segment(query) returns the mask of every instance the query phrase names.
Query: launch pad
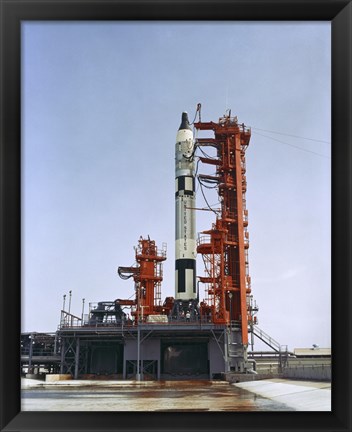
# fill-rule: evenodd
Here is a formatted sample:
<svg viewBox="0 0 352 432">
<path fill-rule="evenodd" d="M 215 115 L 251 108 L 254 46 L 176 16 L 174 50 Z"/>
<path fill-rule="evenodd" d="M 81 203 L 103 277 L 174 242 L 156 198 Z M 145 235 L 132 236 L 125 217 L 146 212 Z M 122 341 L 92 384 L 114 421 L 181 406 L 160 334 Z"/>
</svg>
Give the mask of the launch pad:
<svg viewBox="0 0 352 432">
<path fill-rule="evenodd" d="M 247 349 L 255 334 L 270 346 L 271 337 L 266 341 L 263 332 L 255 332 L 257 307 L 252 297 L 248 263 L 249 236 L 248 231 L 248 213 L 245 194 L 247 188 L 245 154 L 251 135 L 250 129 L 227 113 L 216 122 L 201 122 L 200 103 L 196 108 L 200 121 L 193 123 L 193 131 L 186 112 L 182 113 L 181 124 L 176 136 L 175 159 L 175 297 L 161 298 L 161 286 L 163 275 L 162 263 L 166 260 L 166 243 L 159 249 L 154 240 L 141 236 L 135 249 L 135 265 L 127 267 L 118 266 L 118 275 L 125 280 L 133 279 L 134 285 L 134 298 L 103 301 L 90 305 L 88 314 L 78 317 L 65 310 L 65 295 L 59 328 L 55 336 L 55 358 L 61 358 L 52 364 L 52 370 L 60 369 L 60 374 L 69 374 L 75 378 L 107 377 L 122 379 L 215 379 L 226 373 L 255 374 L 255 362 L 248 358 Z M 196 228 L 196 205 L 196 181 L 198 181 L 208 207 L 215 215 L 215 220 L 210 228 L 197 235 Z M 218 209 L 210 208 L 202 188 L 216 189 L 218 196 Z M 202 257 L 204 265 L 204 275 L 198 276 L 196 266 L 197 255 Z M 198 131 L 209 131 L 213 135 L 205 139 L 193 136 Z M 214 172 L 210 174 L 198 173 L 199 165 L 213 168 Z M 204 289 L 204 298 L 200 299 L 200 284 Z M 211 149 L 214 154 L 209 156 L 206 149 Z"/>
</svg>

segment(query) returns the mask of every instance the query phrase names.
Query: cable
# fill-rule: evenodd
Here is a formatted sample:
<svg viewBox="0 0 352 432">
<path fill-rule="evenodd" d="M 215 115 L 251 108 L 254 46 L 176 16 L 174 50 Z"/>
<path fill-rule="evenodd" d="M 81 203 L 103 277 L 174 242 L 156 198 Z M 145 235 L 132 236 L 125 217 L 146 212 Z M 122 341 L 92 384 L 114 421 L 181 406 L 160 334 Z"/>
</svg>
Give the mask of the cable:
<svg viewBox="0 0 352 432">
<path fill-rule="evenodd" d="M 197 148 L 199 148 L 199 149 L 203 155 L 204 156 L 209 159 L 213 160 L 217 160 L 219 158 L 211 156 L 204 152 L 205 151 L 201 148 L 202 147 L 198 145 Z"/>
<path fill-rule="evenodd" d="M 215 213 L 216 216 L 217 214 L 217 213 L 209 204 L 206 198 L 203 190 L 203 187 L 200 181 L 199 183 L 201 187 L 200 188 L 204 199 L 209 209 Z M 198 180 L 199 182 L 199 177 Z"/>
<path fill-rule="evenodd" d="M 193 147 L 193 150 L 190 156 L 187 156 L 187 155 L 183 153 L 182 156 L 186 159 L 191 162 L 194 159 L 196 150 L 198 146 L 197 147 L 197 143 L 196 141 Z"/>
<path fill-rule="evenodd" d="M 310 138 L 295 135 L 287 134 L 285 133 L 268 130 L 258 128 L 251 126 L 251 129 L 254 129 L 266 132 L 268 132 L 283 135 L 292 137 L 304 139 L 312 141 L 325 143 L 330 144 L 330 142 L 328 141 L 321 140 Z"/>
<path fill-rule="evenodd" d="M 197 177 L 199 163 L 200 161 L 200 160 L 199 158 L 196 164 L 195 177 Z"/>
<path fill-rule="evenodd" d="M 201 120 L 201 103 L 198 103 L 197 106 L 194 118 L 191 124 L 190 122 L 190 125 L 193 125 L 196 119 L 197 114 L 199 111 L 199 123 Z"/>
<path fill-rule="evenodd" d="M 297 149 L 303 151 L 314 154 L 318 156 L 330 159 L 330 157 L 313 151 L 307 149 L 301 148 L 303 147 L 296 146 L 292 144 L 287 144 L 289 143 L 284 142 L 272 137 L 261 134 L 257 132 L 254 132 L 258 135 L 262 136 L 266 138 L 271 139 L 280 143 Z"/>
<path fill-rule="evenodd" d="M 120 278 L 124 280 L 127 280 L 137 274 L 138 274 L 139 268 L 137 267 L 124 267 L 120 266 L 117 271 Z"/>
<path fill-rule="evenodd" d="M 212 184 L 216 183 L 217 184 L 219 183 L 220 179 L 219 177 L 211 176 L 213 178 L 209 178 L 205 175 L 200 174 L 198 177 L 200 177 L 200 178 L 204 183 L 208 183 Z"/>
<path fill-rule="evenodd" d="M 218 182 L 216 181 L 210 181 L 212 180 L 207 181 L 207 179 L 201 178 L 198 177 L 198 180 L 201 185 L 208 189 L 216 189 L 218 186 Z M 207 183 L 211 184 L 214 186 L 209 186 L 203 183 Z"/>
</svg>

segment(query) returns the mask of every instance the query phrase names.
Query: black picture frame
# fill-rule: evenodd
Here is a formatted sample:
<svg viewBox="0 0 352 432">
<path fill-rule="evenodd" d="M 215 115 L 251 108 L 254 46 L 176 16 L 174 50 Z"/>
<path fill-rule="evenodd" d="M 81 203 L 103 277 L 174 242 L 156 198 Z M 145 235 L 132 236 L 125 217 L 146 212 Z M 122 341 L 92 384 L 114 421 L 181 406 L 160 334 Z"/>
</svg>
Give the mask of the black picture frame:
<svg viewBox="0 0 352 432">
<path fill-rule="evenodd" d="M 70 1 L 54 0 L 0 0 L 1 36 L 1 151 L 0 155 L 1 171 L 1 223 L 0 352 L 0 429 L 4 431 L 114 430 L 121 431 L 230 431 L 295 430 L 351 431 L 351 308 L 350 280 L 351 246 L 351 122 L 352 8 L 351 1 L 343 0 L 217 0 L 163 1 L 139 0 L 74 0 Z M 332 378 L 332 412 L 272 412 L 154 413 L 20 412 L 20 406 L 19 341 L 20 337 L 21 271 L 21 67 L 20 59 L 21 45 L 21 22 L 26 20 L 190 20 L 331 21 L 332 31 L 332 275 Z"/>
</svg>

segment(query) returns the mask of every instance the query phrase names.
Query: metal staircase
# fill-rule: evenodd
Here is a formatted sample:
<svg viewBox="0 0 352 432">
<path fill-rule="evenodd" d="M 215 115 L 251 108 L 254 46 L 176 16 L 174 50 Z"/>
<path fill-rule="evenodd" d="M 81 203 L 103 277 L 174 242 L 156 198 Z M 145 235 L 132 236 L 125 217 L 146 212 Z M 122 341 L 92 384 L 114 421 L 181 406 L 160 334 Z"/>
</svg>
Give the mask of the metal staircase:
<svg viewBox="0 0 352 432">
<path fill-rule="evenodd" d="M 286 367 L 288 362 L 288 358 L 289 354 L 287 345 L 282 345 L 261 329 L 256 326 L 251 326 L 249 330 L 251 332 L 259 339 L 271 348 L 277 353 L 279 354 L 279 370 L 282 371 L 284 367 Z"/>
<path fill-rule="evenodd" d="M 281 350 L 281 346 L 279 342 L 278 342 L 262 330 L 256 326 L 252 326 L 250 330 L 253 334 L 275 351 L 279 353 Z"/>
</svg>

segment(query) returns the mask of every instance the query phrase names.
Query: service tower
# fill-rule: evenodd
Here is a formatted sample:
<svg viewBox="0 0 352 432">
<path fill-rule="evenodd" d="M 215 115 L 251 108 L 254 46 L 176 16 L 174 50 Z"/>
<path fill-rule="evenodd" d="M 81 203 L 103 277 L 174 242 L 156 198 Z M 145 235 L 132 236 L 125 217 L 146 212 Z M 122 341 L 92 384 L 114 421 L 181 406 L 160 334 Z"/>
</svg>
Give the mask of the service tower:
<svg viewBox="0 0 352 432">
<path fill-rule="evenodd" d="M 202 131 L 211 131 L 215 137 L 197 139 L 197 147 L 206 146 L 215 148 L 217 157 L 199 157 L 202 163 L 215 166 L 215 175 L 198 175 L 199 180 L 217 186 L 221 209 L 211 229 L 203 232 L 200 237 L 197 252 L 201 254 L 206 265 L 206 276 L 199 278 L 200 282 L 205 284 L 207 296 L 207 304 L 211 306 L 212 319 L 215 324 L 229 324 L 228 338 L 229 342 L 228 346 L 229 368 L 238 372 L 243 372 L 250 367 L 247 361 L 248 333 L 248 327 L 252 322 L 251 295 L 251 280 L 249 274 L 248 251 L 249 246 L 248 221 L 248 212 L 246 208 L 246 193 L 247 187 L 245 153 L 250 141 L 251 130 L 243 124 L 238 123 L 237 117 L 231 117 L 230 113 L 220 118 L 218 123 L 210 122 L 199 122 L 194 124 L 195 128 Z"/>
<path fill-rule="evenodd" d="M 197 302 L 196 281 L 196 237 L 195 214 L 195 175 L 194 152 L 194 144 L 193 133 L 188 118 L 187 112 L 183 112 L 181 124 L 177 133 L 176 139 L 175 158 L 175 206 L 176 212 L 175 231 L 175 298 L 176 302 L 182 310 L 191 308 L 192 310 Z"/>
</svg>

